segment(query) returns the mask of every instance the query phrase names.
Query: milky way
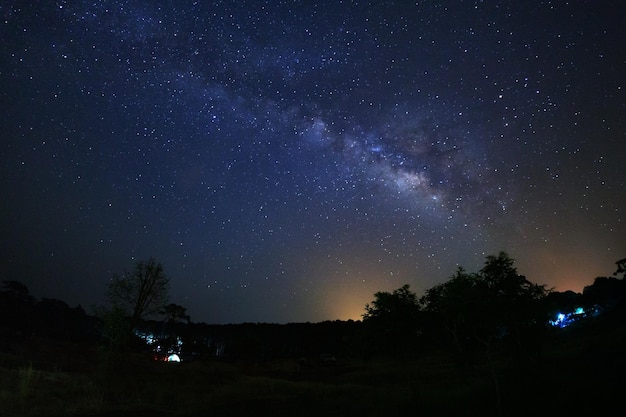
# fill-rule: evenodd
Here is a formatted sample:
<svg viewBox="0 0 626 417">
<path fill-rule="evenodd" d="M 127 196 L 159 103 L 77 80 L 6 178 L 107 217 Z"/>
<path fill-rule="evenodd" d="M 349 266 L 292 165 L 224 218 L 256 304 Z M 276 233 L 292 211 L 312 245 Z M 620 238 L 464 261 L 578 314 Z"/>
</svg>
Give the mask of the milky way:
<svg viewBox="0 0 626 417">
<path fill-rule="evenodd" d="M 461 1 L 452 2 L 174 1 L 77 2 L 57 1 L 26 8 L 16 1 L 0 4 L 0 91 L 2 140 L 1 278 L 23 281 L 35 296 L 57 298 L 86 307 L 104 302 L 104 287 L 111 275 L 151 256 L 162 262 L 172 283 L 172 302 L 185 306 L 195 322 L 290 322 L 358 318 L 375 291 L 392 290 L 407 283 L 418 293 L 448 278 L 459 265 L 477 271 L 486 256 L 506 250 L 529 280 L 578 292 L 598 275 L 611 275 L 615 261 L 626 256 L 624 156 L 626 129 L 624 6 L 592 1 L 542 3 Z"/>
</svg>

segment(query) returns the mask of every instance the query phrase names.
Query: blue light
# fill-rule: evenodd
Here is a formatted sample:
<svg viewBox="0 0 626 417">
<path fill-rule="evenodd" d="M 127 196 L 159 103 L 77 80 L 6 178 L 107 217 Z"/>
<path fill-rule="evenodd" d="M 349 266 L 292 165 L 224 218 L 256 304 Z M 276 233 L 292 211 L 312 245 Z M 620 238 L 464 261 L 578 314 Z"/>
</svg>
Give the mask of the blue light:
<svg viewBox="0 0 626 417">
<path fill-rule="evenodd" d="M 557 313 L 555 320 L 549 320 L 549 324 L 555 327 L 563 328 L 568 326 L 575 321 L 580 319 L 584 317 L 585 312 L 582 307 L 577 307 L 574 311 L 567 313 Z"/>
</svg>

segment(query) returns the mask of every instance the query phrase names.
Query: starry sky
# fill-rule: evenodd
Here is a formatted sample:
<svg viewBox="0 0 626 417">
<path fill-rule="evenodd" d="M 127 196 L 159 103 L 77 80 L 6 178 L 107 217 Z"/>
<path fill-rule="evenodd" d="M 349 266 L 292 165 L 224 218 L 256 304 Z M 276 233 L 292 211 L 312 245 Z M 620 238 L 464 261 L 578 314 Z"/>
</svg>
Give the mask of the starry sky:
<svg viewBox="0 0 626 417">
<path fill-rule="evenodd" d="M 87 308 L 104 302 L 105 286 L 113 274 L 132 269 L 136 261 L 153 257 L 162 263 L 171 281 L 171 301 L 186 307 L 194 322 L 221 323 L 260 322 L 280 323 L 359 318 L 376 291 L 391 291 L 407 283 L 417 294 L 451 277 L 458 265 L 477 272 L 487 256 L 506 250 L 529 280 L 560 290 L 580 291 L 596 277 L 613 274 L 616 261 L 626 256 L 626 12 L 621 1 L 226 1 L 28 1 L 0 1 L 0 193 L 0 280 L 19 280 L 37 297 L 56 298 Z"/>
</svg>

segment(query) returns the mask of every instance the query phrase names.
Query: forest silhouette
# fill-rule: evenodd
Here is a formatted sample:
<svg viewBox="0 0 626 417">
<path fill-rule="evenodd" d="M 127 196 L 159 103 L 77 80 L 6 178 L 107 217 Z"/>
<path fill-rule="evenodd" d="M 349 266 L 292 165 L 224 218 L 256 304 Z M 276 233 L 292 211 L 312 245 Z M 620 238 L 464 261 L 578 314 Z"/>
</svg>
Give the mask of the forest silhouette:
<svg viewBox="0 0 626 417">
<path fill-rule="evenodd" d="M 612 381 L 620 380 L 625 370 L 626 326 L 626 259 L 618 260 L 612 277 L 598 277 L 580 293 L 555 291 L 527 279 L 517 271 L 514 260 L 504 252 L 487 257 L 481 269 L 473 273 L 460 268 L 448 279 L 418 295 L 407 284 L 391 292 L 379 291 L 365 307 L 362 321 L 333 321 L 283 324 L 257 323 L 214 325 L 193 322 L 183 306 L 168 302 L 169 281 L 162 265 L 153 259 L 137 262 L 133 270 L 115 276 L 106 289 L 109 303 L 92 314 L 59 300 L 33 297 L 22 282 L 4 281 L 0 290 L 0 416 L 194 416 L 220 414 L 243 416 L 263 415 L 454 416 L 590 415 L 621 408 L 619 387 Z"/>
</svg>

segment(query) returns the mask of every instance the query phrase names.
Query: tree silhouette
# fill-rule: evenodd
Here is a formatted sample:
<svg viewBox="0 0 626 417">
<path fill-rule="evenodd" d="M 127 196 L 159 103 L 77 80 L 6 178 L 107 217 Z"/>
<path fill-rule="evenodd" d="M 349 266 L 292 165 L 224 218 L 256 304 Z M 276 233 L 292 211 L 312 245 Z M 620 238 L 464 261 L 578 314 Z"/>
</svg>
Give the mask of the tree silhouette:
<svg viewBox="0 0 626 417">
<path fill-rule="evenodd" d="M 494 356 L 498 347 L 502 347 L 507 340 L 514 341 L 518 352 L 522 350 L 522 340 L 532 326 L 543 326 L 547 319 L 536 316 L 542 310 L 537 308 L 541 299 L 546 296 L 548 292 L 543 285 L 534 284 L 518 273 L 513 260 L 503 251 L 496 256 L 488 256 L 483 268 L 477 274 L 468 274 L 462 267 L 446 282 L 429 289 L 421 300 L 427 311 L 439 319 L 452 336 L 457 351 L 462 359 L 462 364 L 467 366 L 469 361 L 468 353 L 473 349 L 481 351 L 494 383 L 497 409 L 501 413 L 501 396 L 500 379 Z"/>
<path fill-rule="evenodd" d="M 460 266 L 453 276 L 447 281 L 430 288 L 420 300 L 426 311 L 432 315 L 435 321 L 439 321 L 453 339 L 455 350 L 462 355 L 467 351 L 467 342 L 471 334 L 471 329 L 477 319 L 476 308 L 482 301 L 477 286 L 477 274 L 469 274 Z"/>
<path fill-rule="evenodd" d="M 27 286 L 18 281 L 10 280 L 4 280 L 0 292 L 0 328 L 12 329 L 11 331 L 25 332 L 32 329 L 36 321 L 34 314 L 34 310 L 35 298 L 30 295 Z"/>
<path fill-rule="evenodd" d="M 363 320 L 370 332 L 385 348 L 392 347 L 399 349 L 407 348 L 415 341 L 421 332 L 420 325 L 421 312 L 417 296 L 409 289 L 409 285 L 405 284 L 404 286 L 392 292 L 376 292 L 374 302 L 366 304 Z"/>
<path fill-rule="evenodd" d="M 622 273 L 622 279 L 626 277 L 626 258 L 622 258 L 624 259 L 619 260 L 616 262 L 617 268 L 613 275 L 617 276 Z"/>
<path fill-rule="evenodd" d="M 26 285 L 18 281 L 10 280 L 5 280 L 2 285 L 2 289 L 0 291 L 1 294 L 15 299 L 25 301 L 30 303 L 35 300 L 29 295 L 29 291 Z"/>
<path fill-rule="evenodd" d="M 164 316 L 167 322 L 172 323 L 183 322 L 190 323 L 190 316 L 186 314 L 186 308 L 176 304 L 170 303 L 162 308 L 159 313 Z"/>
<path fill-rule="evenodd" d="M 613 309 L 626 299 L 626 282 L 625 280 L 613 277 L 596 277 L 592 285 L 584 287 L 583 292 L 583 298 L 584 302 L 587 307 L 599 307 L 602 309 Z"/>
<path fill-rule="evenodd" d="M 514 265 L 515 261 L 504 252 L 500 252 L 498 256 L 488 256 L 484 266 L 480 271 L 478 276 L 484 299 L 485 312 L 484 317 L 492 327 L 487 331 L 491 333 L 499 331 L 513 338 L 519 348 L 522 348 L 522 333 L 537 322 L 545 323 L 546 317 L 537 317 L 544 314 L 543 310 L 538 308 L 539 300 L 543 299 L 549 292 L 544 285 L 535 284 L 527 280 L 525 276 L 519 274 Z"/>
<path fill-rule="evenodd" d="M 419 306 L 416 294 L 409 290 L 410 285 L 406 284 L 402 287 L 395 290 L 391 293 L 387 292 L 379 292 L 375 293 L 375 298 L 371 305 L 368 303 L 365 307 L 366 312 L 362 315 L 365 321 L 372 320 L 387 320 L 391 321 L 401 319 L 415 315 L 419 310 Z"/>
<path fill-rule="evenodd" d="M 165 275 L 163 271 L 163 266 L 152 258 L 146 261 L 138 261 L 133 272 L 120 275 L 114 275 L 111 281 L 107 286 L 107 293 L 109 300 L 114 308 L 122 309 L 131 319 L 131 325 L 136 325 L 140 320 L 157 313 L 164 307 L 167 302 L 169 295 L 169 280 Z"/>
</svg>

